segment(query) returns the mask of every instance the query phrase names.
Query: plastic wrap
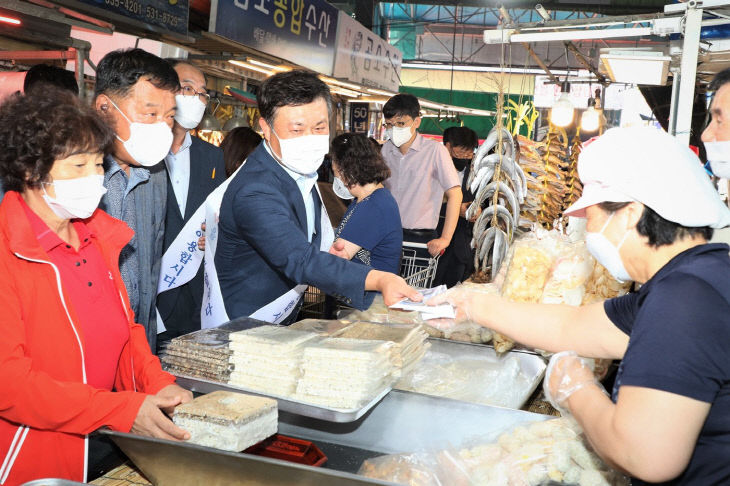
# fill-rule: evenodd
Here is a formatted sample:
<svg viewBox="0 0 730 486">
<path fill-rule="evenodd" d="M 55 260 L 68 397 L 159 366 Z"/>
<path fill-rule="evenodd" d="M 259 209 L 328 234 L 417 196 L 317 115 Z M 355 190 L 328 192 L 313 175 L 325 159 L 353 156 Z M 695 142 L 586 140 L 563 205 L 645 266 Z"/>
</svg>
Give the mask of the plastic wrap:
<svg viewBox="0 0 730 486">
<path fill-rule="evenodd" d="M 586 486 L 622 486 L 630 484 L 625 477 L 607 467 L 597 455 L 593 453 L 577 423 L 571 419 L 562 418 L 519 426 L 501 435 L 495 443 L 480 444 L 454 452 L 448 450 L 430 453 L 403 454 L 383 456 L 365 461 L 359 473 L 364 476 L 416 486 L 463 484 L 490 486 L 529 486 L 553 483 Z"/>
<path fill-rule="evenodd" d="M 337 320 L 311 319 L 304 319 L 289 326 L 289 328 L 303 331 L 314 332 L 321 336 L 331 336 L 340 333 L 344 329 L 351 325 L 351 323 Z"/>
<path fill-rule="evenodd" d="M 566 304 L 574 306 L 580 306 L 586 293 L 586 282 L 593 273 L 594 261 L 587 249 L 584 242 L 580 241 L 571 243 L 566 241 L 562 244 L 557 257 L 552 267 L 550 276 L 543 290 L 541 302 L 548 304 Z"/>
<path fill-rule="evenodd" d="M 523 397 L 533 386 L 531 380 L 521 372 L 519 360 L 513 356 L 496 361 L 487 357 L 479 358 L 472 355 L 456 356 L 430 351 L 412 373 L 404 377 L 394 386 L 398 389 L 474 403 L 512 408 L 519 408 Z"/>
</svg>

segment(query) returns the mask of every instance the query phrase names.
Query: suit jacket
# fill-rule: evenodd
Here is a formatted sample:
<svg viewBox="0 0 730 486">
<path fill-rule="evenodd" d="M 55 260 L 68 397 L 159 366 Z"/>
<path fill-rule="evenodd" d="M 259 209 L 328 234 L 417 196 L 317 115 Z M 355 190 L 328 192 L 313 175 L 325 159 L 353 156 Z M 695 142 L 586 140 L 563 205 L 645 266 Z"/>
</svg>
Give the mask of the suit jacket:
<svg viewBox="0 0 730 486">
<path fill-rule="evenodd" d="M 246 163 L 230 183 L 223 197 L 219 219 L 219 238 L 216 249 L 215 264 L 227 313 L 230 319 L 249 315 L 299 284 L 309 284 L 362 310 L 367 305 L 364 284 L 369 268 L 320 251 L 320 201 L 314 189 L 312 194 L 315 204 L 315 237 L 309 242 L 306 233 L 306 210 L 301 194 L 295 180 L 272 158 L 263 142 L 249 156 Z"/>
<path fill-rule="evenodd" d="M 163 249 L 166 251 L 185 225 L 211 192 L 223 182 L 226 177 L 223 150 L 196 137 L 191 137 L 190 156 L 190 180 L 186 202 L 185 215 L 181 214 L 168 173 L 167 180 L 167 206 Z M 157 297 L 157 307 L 171 337 L 193 331 L 200 328 L 200 313 L 203 291 L 203 265 L 191 281 L 180 287 L 164 292 Z"/>
</svg>

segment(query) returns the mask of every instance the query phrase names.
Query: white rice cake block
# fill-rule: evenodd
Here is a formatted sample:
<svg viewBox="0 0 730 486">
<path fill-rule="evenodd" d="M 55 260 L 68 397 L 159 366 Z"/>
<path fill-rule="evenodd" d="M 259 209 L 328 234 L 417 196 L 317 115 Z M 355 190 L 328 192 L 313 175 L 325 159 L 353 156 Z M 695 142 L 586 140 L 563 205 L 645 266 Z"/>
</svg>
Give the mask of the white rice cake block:
<svg viewBox="0 0 730 486">
<path fill-rule="evenodd" d="M 297 383 L 297 377 L 290 376 L 260 375 L 255 375 L 233 371 L 230 376 L 228 382 L 231 385 L 246 388 L 250 390 L 269 395 L 275 395 L 284 397 L 288 397 L 294 393 Z"/>
<path fill-rule="evenodd" d="M 276 400 L 226 391 L 218 391 L 199 397 L 188 403 L 176 407 L 172 422 L 191 433 L 190 443 L 235 452 L 241 451 L 276 433 L 278 429 L 278 412 Z"/>
<path fill-rule="evenodd" d="M 248 355 L 234 355 L 229 362 L 233 365 L 233 369 L 238 372 L 251 374 L 259 376 L 263 375 L 266 376 L 274 374 L 279 375 L 289 375 L 298 376 L 302 357 L 301 353 L 287 358 L 276 358 Z"/>
<path fill-rule="evenodd" d="M 230 334 L 230 342 L 229 347 L 234 351 L 268 356 L 277 355 L 286 355 L 300 347 L 305 343 L 319 337 L 316 333 L 292 329 L 282 326 L 261 326 L 256 328 L 236 332 Z"/>
</svg>

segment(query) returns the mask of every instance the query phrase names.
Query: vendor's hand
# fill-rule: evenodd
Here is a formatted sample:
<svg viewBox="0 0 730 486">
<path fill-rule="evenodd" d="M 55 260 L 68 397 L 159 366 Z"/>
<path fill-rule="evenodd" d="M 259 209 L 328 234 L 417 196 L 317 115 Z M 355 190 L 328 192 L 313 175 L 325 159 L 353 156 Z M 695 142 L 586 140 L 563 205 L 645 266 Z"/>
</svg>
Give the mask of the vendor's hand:
<svg viewBox="0 0 730 486">
<path fill-rule="evenodd" d="M 456 316 L 453 320 L 455 323 L 467 321 L 475 321 L 476 309 L 479 303 L 478 299 L 488 298 L 489 296 L 479 292 L 464 288 L 455 287 L 435 296 L 426 302 L 427 305 L 438 305 L 446 303 L 451 304 L 454 308 Z"/>
<path fill-rule="evenodd" d="M 592 370 L 587 361 L 579 356 L 573 351 L 565 351 L 553 355 L 548 365 L 543 386 L 545 395 L 551 405 L 564 414 L 568 411 L 567 401 L 571 395 L 584 388 L 595 384 L 601 386 L 596 381 Z"/>
<path fill-rule="evenodd" d="M 451 241 L 447 239 L 443 237 L 431 240 L 427 243 L 427 247 L 430 255 L 433 257 L 437 256 L 443 253 L 443 252 L 449 245 Z"/>
<path fill-rule="evenodd" d="M 131 433 L 139 435 L 170 440 L 188 440 L 190 437 L 190 433 L 174 424 L 161 410 L 173 407 L 180 403 L 180 397 L 163 397 L 148 395 L 143 402 L 138 412 L 131 429 Z"/>
<path fill-rule="evenodd" d="M 344 259 L 348 260 L 350 259 L 345 249 L 345 242 L 339 238 L 338 240 L 334 242 L 329 251 L 329 253 Z"/>
<path fill-rule="evenodd" d="M 197 244 L 200 251 L 204 251 L 205 249 L 205 237 L 204 232 L 205 234 L 206 224 L 204 223 L 201 224 L 201 229 L 203 232 L 203 234 L 199 239 Z"/>
<path fill-rule="evenodd" d="M 155 396 L 162 398 L 172 398 L 177 400 L 177 403 L 171 407 L 163 408 L 163 411 L 169 415 L 173 413 L 175 406 L 192 401 L 193 397 L 192 393 L 176 384 L 170 384 L 159 391 Z"/>
</svg>

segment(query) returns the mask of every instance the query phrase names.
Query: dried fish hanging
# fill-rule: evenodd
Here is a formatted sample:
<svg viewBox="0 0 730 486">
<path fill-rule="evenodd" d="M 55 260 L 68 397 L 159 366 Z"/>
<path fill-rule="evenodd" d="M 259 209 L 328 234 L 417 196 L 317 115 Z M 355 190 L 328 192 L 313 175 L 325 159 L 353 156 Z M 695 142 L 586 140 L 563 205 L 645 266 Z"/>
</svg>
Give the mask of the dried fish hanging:
<svg viewBox="0 0 730 486">
<path fill-rule="evenodd" d="M 564 198 L 562 211 L 564 211 L 580 197 L 582 193 L 582 184 L 579 178 L 577 167 L 578 158 L 582 148 L 582 144 L 579 136 L 579 132 L 577 132 L 573 140 L 569 156 L 570 164 L 567 173 L 567 183 L 568 187 L 566 197 Z"/>
<path fill-rule="evenodd" d="M 520 147 L 519 164 L 523 170 L 526 177 L 528 189 L 522 211 L 520 222 L 520 226 L 525 228 L 535 221 L 550 229 L 556 220 L 561 216 L 566 198 L 575 188 L 579 188 L 569 154 L 569 139 L 564 129 L 551 125 L 546 139 L 542 142 L 534 142 L 518 135 L 517 140 Z M 573 174 L 573 188 L 569 185 Z"/>
</svg>

